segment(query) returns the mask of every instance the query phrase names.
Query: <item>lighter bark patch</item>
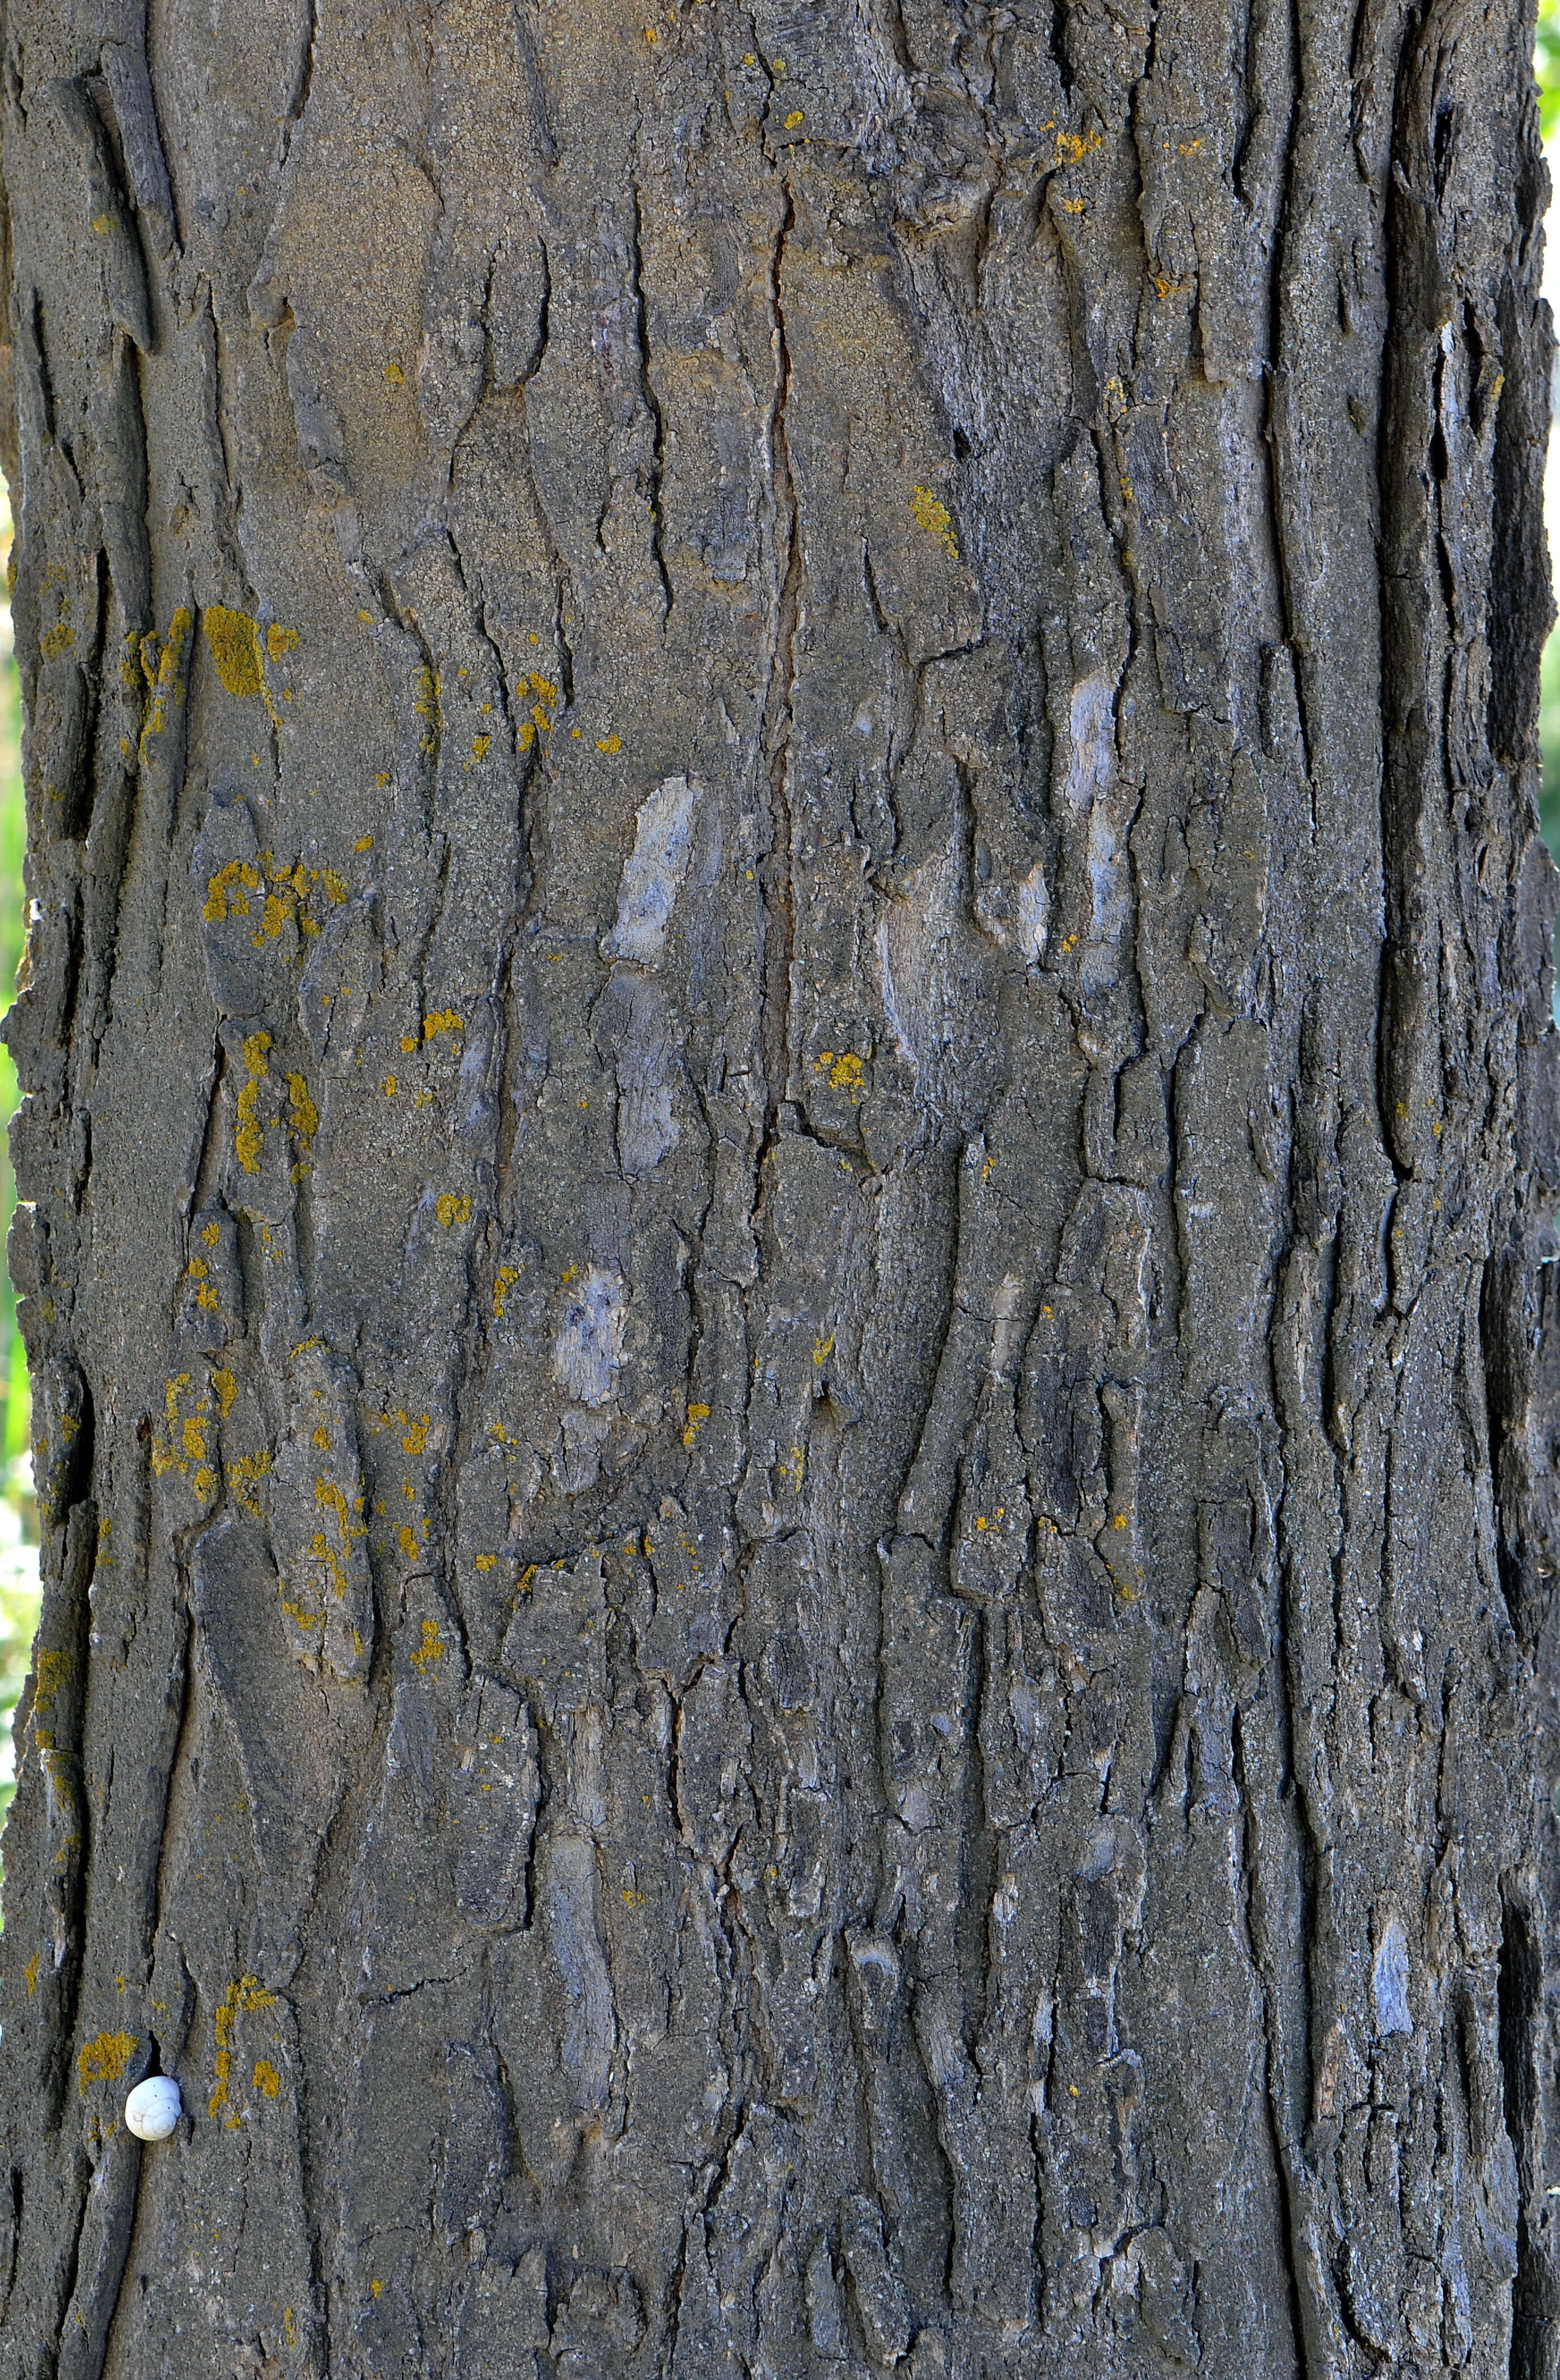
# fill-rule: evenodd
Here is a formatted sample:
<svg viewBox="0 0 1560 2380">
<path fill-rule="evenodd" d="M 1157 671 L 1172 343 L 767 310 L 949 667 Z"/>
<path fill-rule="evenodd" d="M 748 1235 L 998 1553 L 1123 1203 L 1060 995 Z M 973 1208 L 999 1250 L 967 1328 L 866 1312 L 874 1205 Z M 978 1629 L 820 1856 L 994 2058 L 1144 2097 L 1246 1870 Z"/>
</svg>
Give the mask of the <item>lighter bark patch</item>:
<svg viewBox="0 0 1560 2380">
<path fill-rule="evenodd" d="M 686 876 L 692 843 L 692 822 L 698 791 L 683 774 L 663 780 L 640 807 L 634 849 L 622 872 L 617 922 L 600 945 L 604 955 L 652 968 L 661 960 L 674 902 Z"/>
<path fill-rule="evenodd" d="M 597 1409 L 611 1400 L 622 1358 L 625 1307 L 622 1280 L 593 1267 L 570 1296 L 555 1342 L 553 1369 L 557 1381 L 571 1399 Z"/>
</svg>

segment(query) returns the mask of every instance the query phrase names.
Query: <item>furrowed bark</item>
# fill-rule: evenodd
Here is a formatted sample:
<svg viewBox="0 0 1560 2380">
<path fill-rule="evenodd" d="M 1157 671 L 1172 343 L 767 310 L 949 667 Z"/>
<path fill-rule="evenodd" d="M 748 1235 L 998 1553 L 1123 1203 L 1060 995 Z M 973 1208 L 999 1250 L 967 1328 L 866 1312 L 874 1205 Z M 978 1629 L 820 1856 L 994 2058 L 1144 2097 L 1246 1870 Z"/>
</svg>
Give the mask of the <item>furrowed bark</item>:
<svg viewBox="0 0 1560 2380">
<path fill-rule="evenodd" d="M 850 0 L 829 7 L 254 5 L 9 0 L 4 102 L 17 634 L 27 703 L 31 934 L 9 1038 L 23 1080 L 12 1256 L 33 1371 L 46 1596 L 6 1840 L 0 2369 L 8 2380 L 448 2373 L 464 2380 L 803 2380 L 894 2370 L 913 2380 L 1556 2374 L 1555 1875 L 1553 874 L 1535 828 L 1537 653 L 1551 617 L 1540 497 L 1553 343 L 1538 292 L 1544 197 L 1525 7 Z M 154 2070 L 180 2080 L 180 2132 L 143 2151 L 121 2124 L 126 2089 Z"/>
</svg>

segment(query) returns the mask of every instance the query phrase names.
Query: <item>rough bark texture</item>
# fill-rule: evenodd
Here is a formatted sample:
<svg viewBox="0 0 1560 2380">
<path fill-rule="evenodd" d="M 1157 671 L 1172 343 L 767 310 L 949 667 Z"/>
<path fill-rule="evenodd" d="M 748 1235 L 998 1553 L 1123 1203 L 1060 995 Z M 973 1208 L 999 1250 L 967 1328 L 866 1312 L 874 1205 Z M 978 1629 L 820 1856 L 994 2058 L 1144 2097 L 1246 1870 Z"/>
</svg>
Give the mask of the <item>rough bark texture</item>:
<svg viewBox="0 0 1560 2380">
<path fill-rule="evenodd" d="M 34 1372 L 47 1596 L 4 1851 L 5 2380 L 439 2374 L 472 2380 L 1219 2377 L 1556 2373 L 1554 1494 L 1549 864 L 1535 836 L 1532 709 L 1548 595 L 1538 501 L 1551 337 L 1537 295 L 1542 193 L 1521 0 L 1009 0 L 252 2 L 10 0 L 3 106 L 33 927 L 11 1038 L 25 1081 L 14 1257 Z M 119 2121 L 126 2085 L 159 2067 L 180 2079 L 187 2120 L 144 2152 Z"/>
</svg>

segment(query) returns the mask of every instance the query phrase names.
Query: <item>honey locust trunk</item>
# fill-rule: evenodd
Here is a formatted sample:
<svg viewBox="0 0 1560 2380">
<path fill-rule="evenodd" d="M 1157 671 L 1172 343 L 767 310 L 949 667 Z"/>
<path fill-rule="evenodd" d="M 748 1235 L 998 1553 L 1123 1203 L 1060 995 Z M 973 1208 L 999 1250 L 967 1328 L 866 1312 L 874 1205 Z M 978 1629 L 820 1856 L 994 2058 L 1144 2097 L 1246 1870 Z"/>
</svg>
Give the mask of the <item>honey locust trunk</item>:
<svg viewBox="0 0 1560 2380">
<path fill-rule="evenodd" d="M 1537 654 L 1551 613 L 1539 506 L 1550 364 L 1530 9 L 1510 0 L 814 0 L 8 1 L 3 99 L 18 643 L 27 699 L 31 938 L 9 1037 L 23 1077 L 13 1257 L 32 1366 L 45 1595 L 6 1847 L 0 2380 L 1147 2380 L 1191 2369 L 1212 2380 L 1557 2374 L 1555 1481 L 1552 869 L 1535 832 Z M 122 2121 L 132 2083 L 176 2079 L 179 2130 L 144 2147 Z"/>
</svg>

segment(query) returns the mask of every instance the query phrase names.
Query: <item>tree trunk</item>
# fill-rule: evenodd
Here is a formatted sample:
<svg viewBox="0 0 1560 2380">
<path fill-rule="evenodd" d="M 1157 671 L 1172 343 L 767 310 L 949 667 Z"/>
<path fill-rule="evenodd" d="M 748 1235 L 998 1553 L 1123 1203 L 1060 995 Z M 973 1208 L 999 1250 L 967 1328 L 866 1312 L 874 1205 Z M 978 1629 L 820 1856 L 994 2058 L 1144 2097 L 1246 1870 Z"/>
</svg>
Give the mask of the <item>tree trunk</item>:
<svg viewBox="0 0 1560 2380">
<path fill-rule="evenodd" d="M 1553 1483 L 1551 868 L 1535 833 L 1537 654 L 1549 613 L 1539 500 L 1550 357 L 1526 6 L 917 0 L 299 6 L 24 0 L 9 12 L 4 128 L 33 924 L 11 1037 L 24 1080 L 13 1256 L 33 1367 L 46 1594 L 6 1843 L 4 2380 L 458 2374 L 460 2380 L 1030 2380 L 1555 2374 L 1556 1500 Z M 181 2128 L 144 2149 L 122 2121 L 130 2083 L 176 2076 Z"/>
</svg>

